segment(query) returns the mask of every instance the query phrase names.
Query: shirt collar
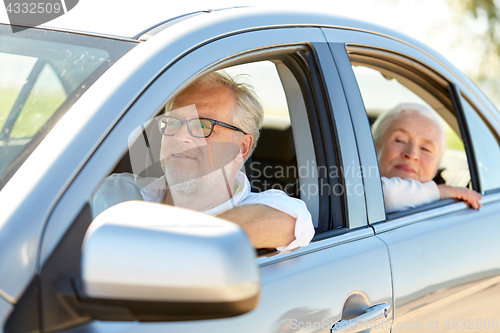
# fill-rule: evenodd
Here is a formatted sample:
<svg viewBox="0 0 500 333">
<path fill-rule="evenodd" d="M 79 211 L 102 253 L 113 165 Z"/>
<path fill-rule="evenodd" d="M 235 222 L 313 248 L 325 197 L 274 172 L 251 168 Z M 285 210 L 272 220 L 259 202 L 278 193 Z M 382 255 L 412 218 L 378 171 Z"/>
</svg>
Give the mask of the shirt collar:
<svg viewBox="0 0 500 333">
<path fill-rule="evenodd" d="M 141 194 L 145 201 L 158 203 L 162 203 L 167 193 L 167 183 L 165 177 L 166 176 L 162 176 L 140 190 Z"/>
<path fill-rule="evenodd" d="M 235 193 L 230 199 L 215 207 L 203 212 L 211 215 L 218 215 L 240 204 L 250 193 L 250 184 L 248 179 L 244 173 L 240 171 L 238 171 L 235 181 Z M 167 193 L 167 183 L 164 175 L 150 184 L 142 188 L 140 192 L 145 201 L 159 203 L 163 202 Z"/>
</svg>

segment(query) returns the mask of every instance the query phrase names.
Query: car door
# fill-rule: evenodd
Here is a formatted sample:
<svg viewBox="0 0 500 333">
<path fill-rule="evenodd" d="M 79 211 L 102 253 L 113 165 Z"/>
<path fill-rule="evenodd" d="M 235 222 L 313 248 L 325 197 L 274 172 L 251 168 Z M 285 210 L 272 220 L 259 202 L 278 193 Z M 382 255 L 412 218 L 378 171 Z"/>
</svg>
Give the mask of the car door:
<svg viewBox="0 0 500 333">
<path fill-rule="evenodd" d="M 82 332 L 118 331 L 139 332 L 189 332 L 202 330 L 206 332 L 290 332 L 300 330 L 315 332 L 329 332 L 332 326 L 360 325 L 359 330 L 391 324 L 392 288 L 389 261 L 386 245 L 375 234 L 368 224 L 362 180 L 359 176 L 360 164 L 351 119 L 336 67 L 320 28 L 278 28 L 262 30 L 253 27 L 250 32 L 236 33 L 217 23 L 204 27 L 203 34 L 195 30 L 195 22 L 182 22 L 191 28 L 176 36 L 181 43 L 175 44 L 168 30 L 151 38 L 128 60 L 132 61 L 143 52 L 158 52 L 149 56 L 150 61 L 163 66 L 144 92 L 130 92 L 138 97 L 101 141 L 64 191 L 51 213 L 46 225 L 40 252 L 40 278 L 32 283 L 40 286 L 40 305 L 41 331 L 67 329 L 77 326 L 73 331 Z M 118 315 L 114 321 L 98 321 L 63 304 L 57 299 L 58 287 L 71 264 L 53 260 L 60 253 L 80 255 L 81 238 L 91 222 L 85 208 L 94 191 L 127 150 L 128 137 L 132 131 L 162 110 L 167 100 L 202 73 L 238 64 L 255 62 L 268 59 L 275 63 L 289 104 L 297 148 L 298 167 L 310 168 L 308 174 L 299 176 L 299 181 L 312 186 L 300 191 L 313 215 L 317 234 L 310 245 L 288 253 L 275 253 L 257 258 L 261 279 L 261 296 L 259 306 L 247 314 L 232 318 L 184 322 L 121 322 Z M 28 288 L 7 322 L 14 327 L 27 309 L 33 289 Z M 78 235 L 76 242 L 67 240 L 69 231 Z M 368 309 L 373 311 L 371 317 L 362 316 Z M 205 40 L 207 34 L 221 37 Z M 53 274 L 59 268 L 62 275 Z"/>
<path fill-rule="evenodd" d="M 421 101 L 429 104 L 456 130 L 463 142 L 462 150 L 467 154 L 466 166 L 470 174 L 462 186 L 469 182 L 474 189 L 483 194 L 483 207 L 478 210 L 468 209 L 466 205 L 452 200 L 447 200 L 407 211 L 387 215 L 385 221 L 372 224 L 377 237 L 387 244 L 391 263 L 395 317 L 393 325 L 393 332 L 435 331 L 442 332 L 464 329 L 480 332 L 489 329 L 498 329 L 498 317 L 494 309 L 498 308 L 500 247 L 496 240 L 500 234 L 498 197 L 495 190 L 498 186 L 493 170 L 494 161 L 498 158 L 498 113 L 472 85 L 465 77 L 438 55 L 413 41 L 400 42 L 397 38 L 358 32 L 346 32 L 342 37 L 329 29 L 324 30 L 341 73 L 342 82 L 349 92 L 348 99 L 359 149 L 370 149 L 363 164 L 366 170 L 377 165 L 377 161 L 373 158 L 374 147 L 367 116 L 369 93 L 374 91 L 353 68 L 360 65 L 375 71 L 387 81 L 394 80 L 414 93 Z M 378 181 L 378 186 L 374 186 L 377 200 L 381 189 Z M 346 46 L 336 47 L 333 43 L 343 41 Z M 402 96 L 382 96 L 397 99 Z"/>
</svg>

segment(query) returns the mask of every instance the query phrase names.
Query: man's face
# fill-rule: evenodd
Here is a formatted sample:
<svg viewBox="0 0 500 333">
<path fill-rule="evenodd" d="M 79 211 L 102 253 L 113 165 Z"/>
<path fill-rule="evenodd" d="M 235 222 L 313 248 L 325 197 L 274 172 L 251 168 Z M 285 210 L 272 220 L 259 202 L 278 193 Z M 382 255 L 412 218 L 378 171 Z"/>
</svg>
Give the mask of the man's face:
<svg viewBox="0 0 500 333">
<path fill-rule="evenodd" d="M 437 173 L 439 157 L 442 147 L 438 128 L 433 121 L 416 113 L 404 114 L 391 122 L 382 137 L 379 144 L 378 151 L 378 157 L 381 176 L 391 178 L 389 177 L 411 178 L 423 182 L 431 181 Z"/>
<path fill-rule="evenodd" d="M 163 135 L 161 146 L 161 155 L 162 163 L 167 180 L 170 186 L 180 185 L 179 189 L 189 192 L 200 189 L 199 183 L 203 181 L 205 189 L 212 187 L 214 182 L 220 181 L 221 177 L 205 176 L 232 162 L 240 152 L 241 141 L 237 139 L 245 135 L 215 124 L 212 134 L 207 138 L 197 138 L 190 135 L 185 122 L 174 136 Z M 166 114 L 184 120 L 198 118 L 208 118 L 221 121 L 233 125 L 232 114 L 235 107 L 235 102 L 233 94 L 228 88 L 221 86 L 210 87 L 198 84 L 188 88 L 175 98 L 171 111 Z M 194 186 L 193 182 L 199 185 Z"/>
</svg>

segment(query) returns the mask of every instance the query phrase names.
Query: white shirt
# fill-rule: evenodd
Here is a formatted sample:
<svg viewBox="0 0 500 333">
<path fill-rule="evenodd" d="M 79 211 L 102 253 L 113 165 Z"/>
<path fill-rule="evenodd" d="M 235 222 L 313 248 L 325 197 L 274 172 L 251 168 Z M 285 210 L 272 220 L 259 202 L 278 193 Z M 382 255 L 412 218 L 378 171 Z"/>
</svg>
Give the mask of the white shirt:
<svg viewBox="0 0 500 333">
<path fill-rule="evenodd" d="M 389 213 L 408 209 L 440 200 L 440 194 L 437 185 L 434 181 L 430 181 L 423 183 L 413 179 L 402 179 L 398 177 L 387 178 L 381 176 L 386 212 Z"/>
<path fill-rule="evenodd" d="M 276 190 L 269 190 L 258 193 L 254 193 L 250 192 L 250 182 L 244 173 L 238 172 L 235 182 L 235 193 L 232 198 L 213 208 L 203 212 L 212 215 L 218 215 L 236 206 L 252 204 L 262 204 L 283 212 L 291 216 L 296 219 L 294 235 L 295 239 L 288 246 L 277 248 L 280 251 L 285 251 L 308 245 L 314 235 L 314 228 L 311 216 L 304 202 L 301 200 L 290 197 L 282 191 Z M 148 185 L 142 186 L 141 182 L 147 182 L 147 179 L 136 179 L 134 175 L 127 173 L 115 174 L 108 177 L 93 197 L 92 208 L 94 217 L 104 210 L 118 203 L 131 200 L 142 200 L 150 202 L 161 203 L 163 202 L 167 193 L 166 183 L 164 176 L 155 180 Z"/>
</svg>

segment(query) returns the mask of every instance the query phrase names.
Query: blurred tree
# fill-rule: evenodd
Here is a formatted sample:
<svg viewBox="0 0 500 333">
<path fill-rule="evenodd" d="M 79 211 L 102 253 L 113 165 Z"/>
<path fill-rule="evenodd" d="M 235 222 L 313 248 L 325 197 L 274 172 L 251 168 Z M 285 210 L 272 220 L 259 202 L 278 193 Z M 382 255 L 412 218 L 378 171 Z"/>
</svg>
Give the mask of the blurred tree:
<svg viewBox="0 0 500 333">
<path fill-rule="evenodd" d="M 467 30 L 467 33 L 475 34 L 480 41 L 481 49 L 477 50 L 482 55 L 477 71 L 472 78 L 481 85 L 483 89 L 498 106 L 500 99 L 500 86 L 499 82 L 500 74 L 500 17 L 498 1 L 492 0 L 447 0 L 449 5 L 459 16 L 459 19 L 466 27 L 472 18 L 482 28 Z"/>
<path fill-rule="evenodd" d="M 498 17 L 497 8 L 494 0 L 458 0 L 458 4 L 461 3 L 464 11 L 473 15 L 477 20 L 482 13 L 486 17 L 488 25 L 487 30 L 488 37 L 498 46 L 497 36 L 496 32 L 498 23 Z M 457 2 L 457 0 L 452 0 L 450 1 Z"/>
</svg>

